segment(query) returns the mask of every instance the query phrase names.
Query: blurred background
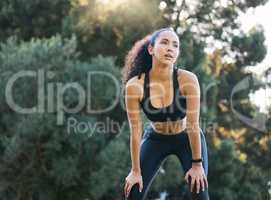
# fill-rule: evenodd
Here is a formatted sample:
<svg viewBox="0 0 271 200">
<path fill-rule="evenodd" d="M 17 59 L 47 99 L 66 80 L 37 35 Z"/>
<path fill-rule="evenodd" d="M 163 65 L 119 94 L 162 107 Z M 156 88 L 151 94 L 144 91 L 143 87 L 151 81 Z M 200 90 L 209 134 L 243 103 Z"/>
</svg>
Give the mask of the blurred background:
<svg viewBox="0 0 271 200">
<path fill-rule="evenodd" d="M 181 49 L 177 67 L 191 71 L 197 75 L 201 86 L 201 112 L 200 116 L 201 128 L 205 131 L 209 158 L 209 172 L 208 176 L 210 200 L 270 200 L 271 184 L 271 123 L 270 119 L 271 99 L 271 29 L 270 20 L 271 2 L 267 0 L 147 0 L 0 0 L 0 7 L 0 189 L 0 200 L 115 200 L 124 199 L 123 188 L 125 179 L 131 167 L 129 144 L 129 131 L 121 83 L 121 70 L 124 64 L 126 54 L 135 42 L 156 29 L 171 26 L 180 37 Z M 172 156 L 168 158 L 161 168 L 150 189 L 148 199 L 173 200 L 188 199 L 181 166 L 176 157 Z M 142 114 L 144 126 L 148 124 L 147 118 Z"/>
</svg>

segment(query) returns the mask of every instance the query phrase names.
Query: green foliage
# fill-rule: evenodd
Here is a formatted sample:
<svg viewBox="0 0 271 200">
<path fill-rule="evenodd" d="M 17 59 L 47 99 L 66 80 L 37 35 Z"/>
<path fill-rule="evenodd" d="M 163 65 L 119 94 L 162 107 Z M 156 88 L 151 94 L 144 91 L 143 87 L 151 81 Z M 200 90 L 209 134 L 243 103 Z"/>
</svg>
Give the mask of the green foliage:
<svg viewBox="0 0 271 200">
<path fill-rule="evenodd" d="M 57 33 L 61 33 L 62 29 L 62 22 L 66 15 L 67 16 L 71 7 L 71 1 L 69 0 L 11 0 L 2 0 L 0 3 L 0 22 L 1 28 L 0 37 L 0 41 L 4 41 L 10 36 L 15 35 L 19 38 L 24 40 L 28 40 L 34 37 L 51 37 Z"/>
<path fill-rule="evenodd" d="M 102 134 L 92 127 L 85 132 L 74 129 L 69 130 L 69 121 L 72 116 L 79 123 L 87 122 L 94 125 L 98 118 L 88 113 L 86 102 L 82 109 L 75 113 L 64 112 L 61 108 L 56 106 L 51 110 L 46 106 L 37 112 L 29 114 L 23 114 L 13 110 L 12 106 L 5 101 L 5 88 L 12 76 L 17 73 L 27 70 L 36 73 L 42 69 L 46 75 L 50 73 L 54 75 L 50 78 L 44 77 L 44 105 L 48 105 L 48 101 L 52 98 L 47 88 L 48 84 L 63 84 L 72 82 L 80 84 L 87 92 L 88 73 L 97 71 L 110 73 L 111 77 L 119 73 L 112 58 L 105 58 L 101 56 L 92 59 L 90 63 L 83 63 L 77 60 L 76 39 L 63 40 L 59 35 L 50 39 L 34 39 L 29 42 L 17 42 L 14 38 L 10 38 L 6 43 L 1 45 L 0 61 L 1 71 L 6 72 L 1 74 L 1 135 L 0 141 L 1 157 L 0 171 L 1 177 L 1 197 L 9 199 L 29 199 L 33 198 L 44 199 L 81 199 L 87 197 L 91 192 L 91 173 L 95 172 L 97 155 L 107 144 L 110 137 Z M 37 105 L 38 100 L 37 75 L 33 77 L 20 77 L 12 87 L 14 102 L 22 107 L 29 108 Z M 105 79 L 96 77 L 91 84 L 100 89 L 92 91 L 89 96 L 95 95 L 95 100 L 101 99 L 93 103 L 93 109 L 102 107 L 109 104 L 114 97 L 116 88 L 111 82 Z M 75 92 L 68 90 L 63 95 L 63 101 L 66 107 L 71 109 L 79 103 L 80 99 Z M 63 125 L 56 124 L 61 110 L 63 114 Z M 54 93 L 54 98 L 60 97 Z M 102 90 L 101 85 L 107 88 Z M 107 112 L 107 117 L 111 117 Z"/>
<path fill-rule="evenodd" d="M 0 103 L 0 200 L 18 199 L 47 200 L 47 199 L 98 200 L 119 199 L 123 198 L 124 179 L 130 169 L 129 137 L 130 133 L 124 106 L 119 102 L 120 68 L 123 64 L 125 56 L 135 41 L 158 28 L 172 25 L 179 35 L 181 43 L 181 52 L 177 65 L 196 74 L 201 85 L 202 94 L 201 119 L 207 120 L 201 125 L 214 124 L 218 126 L 212 131 L 206 131 L 209 159 L 209 174 L 210 198 L 222 200 L 249 199 L 247 200 L 270 199 L 267 182 L 270 175 L 270 131 L 261 134 L 245 125 L 231 112 L 231 103 L 247 116 L 258 114 L 256 108 L 248 100 L 249 93 L 258 89 L 260 86 L 252 86 L 236 95 L 233 103 L 229 101 L 231 92 L 238 82 L 248 75 L 242 69 L 248 65 L 254 65 L 262 61 L 266 54 L 263 30 L 257 27 L 245 34 L 240 31 L 240 25 L 235 20 L 239 12 L 264 4 L 268 0 L 246 1 L 227 1 L 227 6 L 223 6 L 219 0 L 205 0 L 196 2 L 194 11 L 188 1 L 177 7 L 177 1 L 166 0 L 167 6 L 163 11 L 159 9 L 160 0 L 134 1 L 118 5 L 109 0 L 106 8 L 100 1 L 89 0 L 86 6 L 75 0 L 18 1 L 12 0 L 0 1 L 0 23 L 2 28 L 0 35 Z M 169 199 L 186 198 L 186 188 L 180 164 L 177 159 L 170 157 L 164 164 L 153 184 L 148 197 L 153 199 L 158 197 L 161 191 L 167 191 Z M 224 47 L 208 55 L 204 50 L 210 37 L 223 43 Z M 33 113 L 26 114 L 18 113 L 7 99 L 6 94 L 12 95 L 14 102 L 24 108 L 30 108 L 41 105 L 35 108 Z M 116 131 L 99 129 L 96 125 L 100 123 L 106 123 L 109 118 L 122 127 Z M 70 88 L 59 96 L 59 91 L 69 84 L 73 84 L 85 91 L 85 96 Z M 21 73 L 29 73 L 13 82 L 12 92 L 6 90 L 10 80 Z M 89 128 L 68 128 L 71 119 Z M 225 55 L 234 55 L 232 64 L 223 61 Z M 113 108 L 103 113 L 91 113 L 96 109 L 102 110 L 110 106 Z M 81 103 L 83 105 L 76 113 L 68 112 Z M 246 159 L 240 159 L 240 153 L 247 155 Z M 39 85 L 40 76 L 44 75 L 43 83 Z M 43 97 L 39 98 L 40 91 L 44 91 Z"/>
<path fill-rule="evenodd" d="M 241 36 L 235 36 L 233 39 L 232 44 L 232 48 L 240 53 L 239 55 L 237 54 L 238 65 L 245 66 L 251 65 L 252 66 L 256 65 L 258 63 L 263 60 L 266 55 L 267 51 L 265 46 L 264 45 L 265 37 L 262 30 L 258 30 L 259 28 L 257 29 L 255 28 L 251 30 L 249 35 L 240 37 Z M 257 51 L 254 50 L 257 49 Z"/>
<path fill-rule="evenodd" d="M 79 47 L 83 54 L 82 54 L 81 58 L 85 60 L 91 56 L 95 56 L 99 54 L 113 56 L 117 56 L 116 64 L 123 65 L 123 60 L 128 50 L 134 42 L 152 31 L 156 28 L 164 25 L 164 21 L 161 16 L 157 3 L 153 1 L 129 1 L 129 3 L 118 6 L 114 5 L 114 1 L 108 3 L 108 8 L 106 8 L 98 1 L 89 0 L 87 6 L 83 7 L 81 6 L 77 8 L 73 9 L 72 15 L 74 19 L 72 24 L 72 28 L 79 38 Z"/>
<path fill-rule="evenodd" d="M 211 172 L 209 178 L 210 188 L 212 188 L 210 191 L 210 195 L 215 199 L 231 200 L 232 199 L 251 199 L 255 200 L 262 199 L 267 199 L 269 195 L 265 192 L 267 189 L 267 184 L 266 186 L 267 177 L 260 173 L 260 169 L 258 167 L 254 166 L 249 163 L 242 163 L 238 158 L 235 147 L 233 141 L 229 140 L 224 140 L 221 144 L 218 149 L 211 149 L 209 156 L 210 160 L 209 171 Z"/>
<path fill-rule="evenodd" d="M 129 142 L 128 143 L 129 137 L 128 128 L 126 125 L 126 129 L 118 134 L 118 137 L 110 142 L 97 156 L 97 163 L 96 169 L 92 174 L 90 180 L 90 192 L 93 199 L 121 199 L 123 196 L 123 190 L 125 181 L 123 177 L 125 177 L 129 172 L 130 159 Z"/>
</svg>

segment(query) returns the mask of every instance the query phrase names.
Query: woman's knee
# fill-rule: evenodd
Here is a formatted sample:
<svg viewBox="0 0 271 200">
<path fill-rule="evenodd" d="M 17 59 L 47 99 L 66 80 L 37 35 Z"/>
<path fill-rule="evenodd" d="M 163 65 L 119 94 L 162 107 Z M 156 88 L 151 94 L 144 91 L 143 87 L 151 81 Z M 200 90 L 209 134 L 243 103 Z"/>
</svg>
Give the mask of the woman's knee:
<svg viewBox="0 0 271 200">
<path fill-rule="evenodd" d="M 202 187 L 199 188 L 199 193 L 197 193 L 196 184 L 195 184 L 193 189 L 192 190 L 191 192 L 191 178 L 189 178 L 188 187 L 189 192 L 190 196 L 191 199 L 194 200 L 209 200 L 209 197 L 208 188 L 204 188 L 204 191 Z"/>
<path fill-rule="evenodd" d="M 191 199 L 194 200 L 209 200 L 209 197 L 208 190 L 204 190 L 206 191 L 202 191 L 198 193 L 195 192 L 191 192 Z"/>
<path fill-rule="evenodd" d="M 139 186 L 140 185 L 136 184 L 131 188 L 131 190 L 127 198 L 125 199 L 128 200 L 143 200 L 144 195 L 145 193 L 145 189 L 143 185 L 143 189 L 141 193 L 139 190 Z"/>
</svg>

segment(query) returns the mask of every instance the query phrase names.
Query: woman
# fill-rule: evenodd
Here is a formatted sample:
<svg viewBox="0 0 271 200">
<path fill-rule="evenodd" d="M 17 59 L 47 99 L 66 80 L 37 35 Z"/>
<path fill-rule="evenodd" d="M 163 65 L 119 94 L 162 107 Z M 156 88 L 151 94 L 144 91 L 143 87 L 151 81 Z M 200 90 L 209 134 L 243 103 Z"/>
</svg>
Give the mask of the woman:
<svg viewBox="0 0 271 200">
<path fill-rule="evenodd" d="M 207 175 L 208 173 L 208 164 L 207 147 L 204 134 L 199 125 L 200 97 L 200 89 L 197 77 L 193 73 L 183 69 L 178 69 L 174 65 L 179 55 L 180 42 L 176 33 L 170 28 L 163 28 L 135 43 L 134 47 L 128 53 L 123 71 L 123 82 L 125 86 L 125 99 L 128 119 L 131 132 L 130 139 L 130 146 L 132 166 L 131 170 L 125 180 L 124 193 L 128 200 L 141 200 L 146 199 L 149 188 L 160 166 L 168 155 L 176 155 L 180 161 L 185 174 L 185 180 L 189 184 L 191 199 L 209 200 Z M 149 125 L 145 130 L 142 138 L 142 123 L 140 117 L 140 107 L 150 121 Z"/>
</svg>

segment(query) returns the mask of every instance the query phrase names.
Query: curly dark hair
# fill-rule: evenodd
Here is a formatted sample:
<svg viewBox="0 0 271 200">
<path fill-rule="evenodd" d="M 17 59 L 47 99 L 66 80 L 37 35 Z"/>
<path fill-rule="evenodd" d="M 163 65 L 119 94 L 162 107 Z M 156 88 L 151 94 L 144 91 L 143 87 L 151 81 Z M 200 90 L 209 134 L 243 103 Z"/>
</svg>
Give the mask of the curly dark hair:
<svg viewBox="0 0 271 200">
<path fill-rule="evenodd" d="M 125 58 L 125 62 L 124 66 L 122 70 L 122 81 L 123 87 L 125 86 L 129 79 L 130 79 L 135 76 L 138 76 L 138 80 L 140 78 L 142 73 L 148 72 L 152 67 L 152 57 L 149 53 L 148 51 L 148 47 L 149 45 L 154 46 L 156 38 L 158 37 L 161 32 L 166 31 L 171 31 L 176 32 L 171 27 L 159 29 L 150 34 L 149 34 L 142 39 L 137 41 L 130 50 Z"/>
</svg>

